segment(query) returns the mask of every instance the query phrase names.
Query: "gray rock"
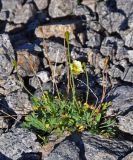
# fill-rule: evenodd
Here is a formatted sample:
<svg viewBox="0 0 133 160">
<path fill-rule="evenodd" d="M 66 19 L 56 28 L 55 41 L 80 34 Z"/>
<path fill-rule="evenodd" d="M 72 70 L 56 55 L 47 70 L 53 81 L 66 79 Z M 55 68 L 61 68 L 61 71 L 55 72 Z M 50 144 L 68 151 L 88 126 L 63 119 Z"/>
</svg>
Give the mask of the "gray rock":
<svg viewBox="0 0 133 160">
<path fill-rule="evenodd" d="M 100 136 L 91 135 L 91 134 L 85 132 L 82 136 L 82 141 L 84 145 L 85 150 L 85 154 L 86 160 L 117 160 L 125 156 L 132 148 L 133 143 L 131 142 L 125 141 L 114 139 L 105 139 Z"/>
<path fill-rule="evenodd" d="M 121 79 L 124 81 L 128 82 L 133 83 L 133 66 L 130 66 L 126 68 L 123 75 L 122 75 Z"/>
<path fill-rule="evenodd" d="M 73 10 L 73 8 L 75 8 L 77 4 L 77 0 L 51 0 L 49 7 L 49 15 L 53 18 L 62 17 L 72 14 Z"/>
<path fill-rule="evenodd" d="M 110 107 L 108 111 L 108 115 L 112 114 L 116 112 L 118 112 L 122 114 L 126 113 L 128 111 L 132 110 L 133 102 L 133 88 L 132 86 L 120 85 L 122 86 L 117 86 L 113 88 L 112 89 L 108 94 L 108 100 L 112 102 L 112 106 Z"/>
<path fill-rule="evenodd" d="M 123 10 L 123 15 L 124 13 L 127 17 L 131 15 L 129 14 L 132 14 L 133 8 L 133 1 L 131 0 L 117 0 L 116 3 L 117 8 L 120 10 L 121 10 L 121 13 Z"/>
<path fill-rule="evenodd" d="M 17 8 L 21 8 L 24 1 L 25 0 L 1 0 L 2 5 L 2 9 L 5 10 L 10 11 L 10 12 L 16 9 Z"/>
<path fill-rule="evenodd" d="M 118 127 L 121 131 L 128 133 L 131 135 L 133 135 L 133 111 L 130 111 L 130 112 L 123 116 L 119 116 L 118 119 L 119 120 Z"/>
<path fill-rule="evenodd" d="M 0 79 L 2 79 L 2 77 L 7 76 L 9 76 L 13 68 L 13 66 L 12 62 L 13 62 L 15 58 L 14 51 L 12 46 L 8 35 L 6 34 L 1 34 L 0 37 L 0 63 L 1 61 L 0 66 Z"/>
<path fill-rule="evenodd" d="M 48 4 L 48 0 L 34 0 L 35 3 L 38 9 L 38 10 L 42 10 L 47 8 Z"/>
<path fill-rule="evenodd" d="M 79 151 L 80 153 L 78 146 L 77 148 L 75 143 L 68 140 L 64 140 L 66 141 L 61 142 L 50 154 L 47 158 L 44 158 L 44 160 L 80 160 L 79 155 Z"/>
<path fill-rule="evenodd" d="M 38 97 L 38 98 L 42 96 L 45 91 L 52 92 L 53 88 L 53 86 L 52 82 L 48 82 L 43 84 L 42 85 L 40 89 L 40 85 L 38 89 L 37 88 L 34 94 L 34 96 Z"/>
<path fill-rule="evenodd" d="M 19 24 L 23 23 L 24 24 L 28 22 L 28 20 L 29 20 L 34 16 L 35 10 L 34 5 L 32 4 L 26 4 L 22 6 L 23 7 L 19 9 L 14 12 L 15 13 L 11 15 L 8 20 L 11 22 L 14 22 L 15 24 Z"/>
<path fill-rule="evenodd" d="M 14 160 L 18 160 L 18 158 L 23 158 L 23 155 L 28 153 L 32 155 L 31 156 L 30 159 L 33 155 L 33 158 L 35 153 L 38 155 L 38 159 L 36 160 L 38 160 L 42 157 L 40 157 L 38 152 L 39 152 L 41 148 L 38 142 L 35 142 L 36 138 L 35 134 L 32 133 L 25 129 L 19 128 L 15 128 L 8 132 L 1 135 L 0 138 L 0 153 L 1 153 L 7 157 L 10 158 Z"/>
<path fill-rule="evenodd" d="M 67 58 L 66 57 L 66 51 L 63 45 L 62 45 L 58 43 L 52 42 L 50 42 L 46 44 L 47 50 L 47 52 L 45 48 L 43 49 L 45 57 L 51 62 L 61 63 L 66 62 Z"/>
<path fill-rule="evenodd" d="M 78 5 L 77 7 L 73 8 L 73 11 L 74 15 L 79 16 L 85 16 L 86 18 L 87 25 L 90 25 L 88 24 L 92 21 L 90 20 L 95 21 L 96 19 L 96 17 L 90 9 L 86 6 L 82 5 Z"/>
<path fill-rule="evenodd" d="M 88 30 L 87 33 L 87 42 L 86 43 L 87 47 L 98 48 L 100 47 L 101 43 L 101 38 L 100 34 L 97 33 L 91 30 Z"/>
<path fill-rule="evenodd" d="M 132 160 L 133 158 L 133 152 L 130 153 L 121 160 Z"/>
<path fill-rule="evenodd" d="M 122 77 L 124 73 L 120 68 L 120 67 L 113 65 L 108 71 L 108 73 L 111 77 L 116 78 L 121 78 Z"/>
<path fill-rule="evenodd" d="M 114 58 L 115 54 L 116 54 L 117 50 L 118 47 L 122 47 L 124 44 L 125 43 L 121 40 L 117 38 L 113 37 L 106 37 L 103 41 L 101 47 L 100 52 L 101 50 L 101 54 L 105 56 L 109 56 L 111 59 Z"/>
<path fill-rule="evenodd" d="M 5 101 L 6 100 L 9 107 L 10 108 L 17 114 L 19 115 L 26 114 L 30 111 L 32 110 L 31 103 L 29 99 L 29 98 L 28 94 L 25 93 L 21 91 L 16 91 L 18 92 L 14 92 L 9 94 L 5 97 Z"/>
<path fill-rule="evenodd" d="M 99 22 L 107 31 L 107 32 L 111 33 L 113 32 L 117 32 L 119 33 L 122 28 L 123 30 L 123 23 L 125 20 L 125 14 L 124 16 L 121 12 L 117 11 L 116 7 L 115 6 L 115 1 L 114 1 L 107 5 L 107 3 L 106 3 L 107 1 L 102 1 L 98 3 L 97 6 L 96 10 L 99 16 Z M 125 3 L 127 3 L 126 1 Z"/>
<path fill-rule="evenodd" d="M 83 4 L 90 8 L 90 10 L 91 8 L 93 12 L 94 11 L 95 13 L 95 9 L 97 0 L 88 0 L 90 1 L 86 0 L 83 0 L 82 3 Z"/>
<path fill-rule="evenodd" d="M 42 84 L 47 83 L 49 81 L 50 81 L 49 73 L 45 71 L 40 71 L 42 72 L 39 72 L 36 74 L 37 75 L 29 79 L 29 84 L 36 89 L 42 87 Z"/>
<path fill-rule="evenodd" d="M 0 129 L 6 129 L 11 127 L 15 121 L 16 117 L 16 113 L 10 108 L 9 107 L 5 99 L 6 98 L 1 97 L 0 100 Z"/>
<path fill-rule="evenodd" d="M 0 81 L 0 94 L 5 95 L 6 95 L 17 90 L 22 89 L 22 84 L 17 78 L 15 75 L 10 75 L 12 76 L 9 76 L 1 80 Z"/>
<path fill-rule="evenodd" d="M 133 47 L 133 31 L 132 30 L 126 35 L 125 36 L 125 45 L 128 47 Z"/>
<path fill-rule="evenodd" d="M 14 30 L 19 29 L 22 27 L 22 24 L 16 24 L 12 23 L 8 22 L 10 23 L 6 23 L 5 30 L 5 32 L 9 32 Z"/>
<path fill-rule="evenodd" d="M 0 20 L 5 21 L 6 21 L 6 20 L 8 17 L 8 15 L 6 11 L 1 11 L 0 14 Z"/>
</svg>

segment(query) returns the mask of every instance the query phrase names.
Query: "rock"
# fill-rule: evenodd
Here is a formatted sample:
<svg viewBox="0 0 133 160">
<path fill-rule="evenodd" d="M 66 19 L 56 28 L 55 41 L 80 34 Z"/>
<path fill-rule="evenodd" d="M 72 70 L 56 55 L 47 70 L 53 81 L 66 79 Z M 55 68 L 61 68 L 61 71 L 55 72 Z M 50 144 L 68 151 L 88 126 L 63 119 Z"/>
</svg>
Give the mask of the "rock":
<svg viewBox="0 0 133 160">
<path fill-rule="evenodd" d="M 45 71 L 40 71 L 42 72 L 39 72 L 35 75 L 37 76 L 33 76 L 35 77 L 29 79 L 29 84 L 36 89 L 41 87 L 42 85 L 43 84 L 48 82 L 49 81 L 50 81 L 49 73 Z"/>
<path fill-rule="evenodd" d="M 67 61 L 67 59 L 66 50 L 64 46 L 58 43 L 56 43 L 51 41 L 48 43 L 44 44 L 44 48 L 43 50 L 45 57 L 49 60 L 47 61 L 58 63 L 62 63 Z"/>
<path fill-rule="evenodd" d="M 89 64 L 92 66 L 93 66 L 97 69 L 100 68 L 98 69 L 103 69 L 104 67 L 104 58 L 100 55 L 102 54 L 97 53 L 97 51 L 90 49 L 89 49 L 87 53 L 88 59 Z"/>
<path fill-rule="evenodd" d="M 2 77 L 7 76 L 9 76 L 13 69 L 13 65 L 12 63 L 15 59 L 14 51 L 12 46 L 8 35 L 6 34 L 1 34 L 0 37 L 0 63 L 1 61 L 0 66 L 0 79 L 2 79 Z"/>
<path fill-rule="evenodd" d="M 121 77 L 122 80 L 128 82 L 133 83 L 133 66 L 130 66 L 126 68 L 123 75 Z"/>
<path fill-rule="evenodd" d="M 74 15 L 82 17 L 82 16 L 85 17 L 85 20 L 87 23 L 88 26 L 91 21 L 96 21 L 96 19 L 97 19 L 95 14 L 86 6 L 82 5 L 78 5 L 77 7 L 73 8 L 73 11 Z"/>
<path fill-rule="evenodd" d="M 116 160 L 120 159 L 126 155 L 132 148 L 133 143 L 131 142 L 114 139 L 105 139 L 100 136 L 94 135 L 88 134 L 90 133 L 85 132 L 82 136 L 82 142 L 84 146 L 85 150 L 85 154 L 86 160 L 105 160 Z"/>
<path fill-rule="evenodd" d="M 36 73 L 39 69 L 40 61 L 37 55 L 32 54 L 26 50 L 18 50 L 17 53 L 17 67 L 18 71 L 16 72 L 20 73 L 18 74 L 24 77 L 25 76 L 32 76 L 36 74 Z"/>
<path fill-rule="evenodd" d="M 128 47 L 133 47 L 133 31 L 132 30 L 126 35 L 125 36 L 125 45 Z"/>
<path fill-rule="evenodd" d="M 42 10 L 47 8 L 48 4 L 48 0 L 34 0 L 35 3 L 38 9 L 38 10 Z"/>
<path fill-rule="evenodd" d="M 123 158 L 122 160 L 132 160 L 133 158 L 133 152 L 130 153 Z"/>
<path fill-rule="evenodd" d="M 132 86 L 124 85 L 117 86 L 119 85 L 116 86 L 113 88 L 112 89 L 108 94 L 107 98 L 108 96 L 108 99 L 107 100 L 112 102 L 112 106 L 110 107 L 108 111 L 108 115 L 115 113 L 119 113 L 118 112 L 122 115 L 126 113 L 128 111 L 132 110 L 133 98 L 133 88 Z"/>
<path fill-rule="evenodd" d="M 108 71 L 108 73 L 111 77 L 116 78 L 121 78 L 122 77 L 124 73 L 119 66 L 113 65 Z"/>
<path fill-rule="evenodd" d="M 58 65 L 51 65 L 52 75 L 53 73 L 52 80 L 53 82 L 57 82 L 58 83 L 63 77 L 66 72 L 67 72 L 65 66 L 62 64 Z"/>
<path fill-rule="evenodd" d="M 115 55 L 118 47 L 120 47 L 124 46 L 124 42 L 121 40 L 117 38 L 113 37 L 106 37 L 103 41 L 101 47 L 101 49 L 100 50 L 102 55 L 107 56 L 108 56 L 112 59 Z"/>
<path fill-rule="evenodd" d="M 21 115 L 26 114 L 30 111 L 32 110 L 31 103 L 29 99 L 29 98 L 28 94 L 25 93 L 21 91 L 16 91 L 18 92 L 9 93 L 5 98 L 6 101 L 8 105 L 8 107 L 12 109 L 16 114 Z"/>
<path fill-rule="evenodd" d="M 6 129 L 11 127 L 14 123 L 16 119 L 16 117 L 17 117 L 15 112 L 10 108 L 9 107 L 7 103 L 7 102 L 4 97 L 0 97 L 0 129 Z"/>
<path fill-rule="evenodd" d="M 9 32 L 14 30 L 19 29 L 22 27 L 22 24 L 18 24 L 16 25 L 12 23 L 6 23 L 5 30 L 5 32 Z"/>
<path fill-rule="evenodd" d="M 18 90 L 22 88 L 22 84 L 17 78 L 15 75 L 10 75 L 12 76 L 9 76 L 1 80 L 0 81 L 0 94 L 5 95 L 9 94 L 10 93 Z"/>
<path fill-rule="evenodd" d="M 77 4 L 77 0 L 51 0 L 49 7 L 49 15 L 53 18 L 55 18 L 67 16 L 71 14 L 72 14 L 73 10 L 73 8 L 75 8 Z"/>
<path fill-rule="evenodd" d="M 38 159 L 36 160 L 38 160 L 42 157 L 39 154 L 39 152 L 41 148 L 38 142 L 35 142 L 36 138 L 35 134 L 28 131 L 28 130 L 20 128 L 15 128 L 8 132 L 1 135 L 0 138 L 0 153 L 1 153 L 9 158 L 13 159 L 14 160 L 18 160 L 20 158 L 24 159 L 23 158 L 26 153 L 27 155 L 26 160 L 29 152 L 29 158 L 33 159 L 36 153 L 36 158 L 38 154 Z"/>
<path fill-rule="evenodd" d="M 38 98 L 42 96 L 45 91 L 52 92 L 53 88 L 53 85 L 51 81 L 46 83 L 45 83 L 40 86 L 42 87 L 39 86 L 38 90 L 37 88 L 34 94 L 34 96 L 38 97 Z"/>
<path fill-rule="evenodd" d="M 6 11 L 1 11 L 0 14 L 0 20 L 5 21 L 6 21 L 6 20 L 8 17 L 8 15 Z"/>
<path fill-rule="evenodd" d="M 130 112 L 126 114 L 123 116 L 119 116 L 118 119 L 119 120 L 118 127 L 120 130 L 126 133 L 130 133 L 128 134 L 133 135 L 133 111 L 130 111 Z"/>
<path fill-rule="evenodd" d="M 114 0 L 112 1 L 102 1 L 97 4 L 96 10 L 99 16 L 99 22 L 106 30 L 106 31 L 110 33 L 115 32 L 119 33 L 124 27 L 126 28 L 127 26 L 122 26 L 125 24 L 123 23 L 125 20 L 125 16 L 121 13 L 123 12 L 118 11 L 116 6 L 116 2 Z"/>
<path fill-rule="evenodd" d="M 58 160 L 69 160 L 67 159 L 72 160 L 80 160 L 79 156 L 79 152 L 80 152 L 78 148 L 75 143 L 68 140 L 64 140 L 66 141 L 61 142 L 50 154 L 47 158 L 44 158 L 44 160 L 55 160 L 53 159 Z"/>
<path fill-rule="evenodd" d="M 133 1 L 131 0 L 118 0 L 116 1 L 116 5 L 119 11 L 120 9 L 122 13 L 122 10 L 126 15 L 127 17 L 132 13 L 133 9 Z"/>
<path fill-rule="evenodd" d="M 34 5 L 32 4 L 26 4 L 22 6 L 23 7 L 15 11 L 13 15 L 9 17 L 11 18 L 7 19 L 11 22 L 14 22 L 16 24 L 22 24 L 20 23 L 24 24 L 28 22 L 31 18 L 33 18 L 35 11 Z"/>
<path fill-rule="evenodd" d="M 51 37 L 59 37 L 64 39 L 65 37 L 65 33 L 67 30 L 70 34 L 74 34 L 74 30 L 76 29 L 76 24 L 68 22 L 68 25 L 67 22 L 63 21 L 65 22 L 61 21 L 63 22 L 58 23 L 60 24 L 54 23 L 53 24 L 51 23 L 50 25 L 40 26 L 35 29 L 35 35 L 40 38 L 45 38 L 47 39 Z"/>
<path fill-rule="evenodd" d="M 87 30 L 87 42 L 86 43 L 87 47 L 98 48 L 100 47 L 101 43 L 101 38 L 100 34 L 97 33 L 91 30 Z"/>
<path fill-rule="evenodd" d="M 23 3 L 24 3 L 24 0 L 8 0 L 4 1 L 6 0 L 1 0 L 2 5 L 2 9 L 5 10 L 10 11 L 10 12 L 16 9 L 17 8 L 21 8 Z"/>
<path fill-rule="evenodd" d="M 84 5 L 88 7 L 93 11 L 95 11 L 96 5 L 96 1 L 98 0 L 83 0 L 82 3 Z"/>
</svg>

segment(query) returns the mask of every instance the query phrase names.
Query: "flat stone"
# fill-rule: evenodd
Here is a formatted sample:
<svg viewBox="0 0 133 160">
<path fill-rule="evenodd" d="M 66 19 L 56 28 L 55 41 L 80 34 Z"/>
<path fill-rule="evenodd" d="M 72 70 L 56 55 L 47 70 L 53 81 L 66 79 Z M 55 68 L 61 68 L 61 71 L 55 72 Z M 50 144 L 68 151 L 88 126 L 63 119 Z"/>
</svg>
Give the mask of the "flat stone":
<svg viewBox="0 0 133 160">
<path fill-rule="evenodd" d="M 54 24 L 42 26 L 37 27 L 35 30 L 35 35 L 39 38 L 45 38 L 47 39 L 51 37 L 60 37 L 64 39 L 65 37 L 65 33 L 67 30 L 70 34 L 74 34 L 74 31 L 76 28 L 75 24 L 71 23 L 73 24 L 63 24 L 65 25 L 61 24 Z"/>
</svg>

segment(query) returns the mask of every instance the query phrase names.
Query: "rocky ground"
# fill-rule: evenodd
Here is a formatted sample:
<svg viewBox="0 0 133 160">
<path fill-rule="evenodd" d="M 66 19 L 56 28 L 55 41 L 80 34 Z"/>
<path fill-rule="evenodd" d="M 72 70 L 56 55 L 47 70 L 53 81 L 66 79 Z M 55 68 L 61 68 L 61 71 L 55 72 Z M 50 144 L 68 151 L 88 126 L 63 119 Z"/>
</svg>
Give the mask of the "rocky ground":
<svg viewBox="0 0 133 160">
<path fill-rule="evenodd" d="M 76 0 L 1 0 L 0 3 L 0 129 L 0 160 L 42 160 L 50 160 L 114 160 L 133 160 L 133 0 L 83 0 L 82 4 L 78 4 Z M 102 85 L 102 73 L 104 69 L 104 62 L 105 58 L 109 58 L 109 63 L 107 75 L 107 83 L 108 93 L 105 100 L 112 100 L 112 107 L 109 109 L 108 114 L 115 113 L 119 113 L 118 122 L 119 134 L 117 139 L 104 139 L 99 136 L 94 136 L 85 132 L 81 135 L 74 134 L 64 138 L 59 144 L 55 146 L 52 152 L 47 157 L 37 140 L 35 134 L 25 129 L 17 127 L 20 119 L 31 110 L 31 105 L 30 96 L 25 87 L 36 96 L 42 95 L 42 89 L 51 91 L 52 87 L 51 68 L 54 73 L 54 81 L 63 84 L 63 78 L 66 72 L 66 50 L 64 47 L 64 35 L 65 31 L 70 31 L 70 37 L 71 53 L 72 59 L 88 62 L 89 82 L 95 93 L 100 97 Z M 17 77 L 18 72 L 22 78 L 21 80 Z M 14 64 L 17 63 L 17 70 Z M 51 62 L 51 67 L 49 62 Z"/>
</svg>

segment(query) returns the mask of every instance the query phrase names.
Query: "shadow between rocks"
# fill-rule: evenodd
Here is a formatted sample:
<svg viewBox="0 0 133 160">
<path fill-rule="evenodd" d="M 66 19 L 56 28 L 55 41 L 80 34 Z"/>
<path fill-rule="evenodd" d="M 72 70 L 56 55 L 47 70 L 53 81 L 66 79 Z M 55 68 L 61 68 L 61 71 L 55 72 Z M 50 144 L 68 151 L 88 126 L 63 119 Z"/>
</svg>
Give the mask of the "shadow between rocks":
<svg viewBox="0 0 133 160">
<path fill-rule="evenodd" d="M 0 160 L 13 160 L 7 157 L 3 154 L 0 152 Z"/>
</svg>

